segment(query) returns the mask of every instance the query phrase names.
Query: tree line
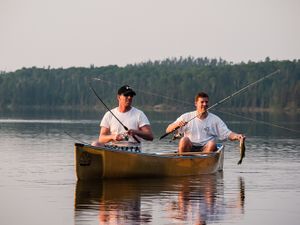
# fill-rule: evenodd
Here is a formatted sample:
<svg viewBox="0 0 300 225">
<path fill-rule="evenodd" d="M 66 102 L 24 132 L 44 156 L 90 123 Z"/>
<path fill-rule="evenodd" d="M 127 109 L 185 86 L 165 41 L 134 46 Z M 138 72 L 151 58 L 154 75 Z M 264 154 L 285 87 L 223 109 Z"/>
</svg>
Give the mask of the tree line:
<svg viewBox="0 0 300 225">
<path fill-rule="evenodd" d="M 280 73 L 269 78 L 236 97 L 225 103 L 223 107 L 234 109 L 286 110 L 291 112 L 300 111 L 300 60 L 286 60 L 282 61 L 266 59 L 261 62 L 251 62 L 234 64 L 221 59 L 195 58 L 191 57 L 185 58 L 171 58 L 158 61 L 151 61 L 135 64 L 131 64 L 124 67 L 113 65 L 102 67 L 96 67 L 92 65 L 88 67 L 54 68 L 24 68 L 11 72 L 0 72 L 0 109 L 32 108 L 66 108 L 87 110 L 102 106 L 89 88 L 91 84 L 104 102 L 111 107 L 116 104 L 116 92 L 121 85 L 128 84 L 138 93 L 134 100 L 134 104 L 138 107 L 174 110 L 185 107 L 192 107 L 195 94 L 200 91 L 208 92 L 212 104 L 228 96 L 236 91 L 270 73 L 279 69 Z"/>
</svg>

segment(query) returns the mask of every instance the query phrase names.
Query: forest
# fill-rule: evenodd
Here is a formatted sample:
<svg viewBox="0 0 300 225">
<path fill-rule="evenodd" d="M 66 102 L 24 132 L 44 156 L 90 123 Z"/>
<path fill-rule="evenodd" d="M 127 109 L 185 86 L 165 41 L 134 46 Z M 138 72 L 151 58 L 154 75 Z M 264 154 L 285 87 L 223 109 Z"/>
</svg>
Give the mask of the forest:
<svg viewBox="0 0 300 225">
<path fill-rule="evenodd" d="M 229 96 L 236 91 L 261 78 L 275 71 L 280 70 L 277 74 L 251 87 L 244 92 L 226 102 L 223 107 L 230 109 L 257 110 L 299 112 L 300 106 L 300 60 L 285 61 L 272 60 L 267 57 L 263 62 L 251 62 L 234 64 L 221 59 L 195 58 L 191 57 L 181 58 L 170 58 L 159 61 L 150 61 L 121 67 L 114 65 L 99 67 L 92 65 L 88 67 L 54 68 L 39 68 L 35 67 L 19 69 L 13 72 L 0 72 L 0 109 L 45 108 L 54 108 L 82 110 L 104 109 L 89 87 L 92 86 L 104 102 L 111 107 L 117 105 L 116 96 L 118 88 L 125 84 L 129 85 L 138 93 L 133 102 L 135 106 L 151 110 L 175 110 L 193 106 L 194 97 L 197 92 L 204 91 L 210 96 L 211 105 Z"/>
</svg>

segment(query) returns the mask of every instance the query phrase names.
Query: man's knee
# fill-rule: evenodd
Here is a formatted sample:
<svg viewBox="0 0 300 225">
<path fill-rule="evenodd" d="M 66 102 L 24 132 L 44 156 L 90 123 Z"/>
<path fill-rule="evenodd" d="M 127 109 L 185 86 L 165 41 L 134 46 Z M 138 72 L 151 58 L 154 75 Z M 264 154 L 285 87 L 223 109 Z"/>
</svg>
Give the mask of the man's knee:
<svg viewBox="0 0 300 225">
<path fill-rule="evenodd" d="M 186 152 L 191 150 L 192 146 L 192 144 L 189 138 L 187 137 L 182 137 L 179 142 L 179 152 Z"/>
<path fill-rule="evenodd" d="M 217 150 L 216 142 L 211 140 L 212 141 L 210 141 L 203 147 L 203 151 L 206 152 L 212 152 Z"/>
<path fill-rule="evenodd" d="M 184 144 L 188 144 L 191 143 L 190 139 L 187 137 L 183 137 L 180 139 L 180 143 Z"/>
</svg>

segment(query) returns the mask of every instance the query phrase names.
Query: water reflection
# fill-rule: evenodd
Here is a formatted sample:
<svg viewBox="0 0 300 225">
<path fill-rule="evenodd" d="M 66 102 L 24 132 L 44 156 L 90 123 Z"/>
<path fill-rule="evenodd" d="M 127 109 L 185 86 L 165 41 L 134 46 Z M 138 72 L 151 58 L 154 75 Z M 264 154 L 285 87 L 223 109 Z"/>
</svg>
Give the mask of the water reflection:
<svg viewBox="0 0 300 225">
<path fill-rule="evenodd" d="M 222 221 L 228 209 L 238 210 L 240 214 L 244 213 L 245 195 L 245 183 L 241 177 L 237 185 L 236 194 L 230 199 L 224 200 L 224 190 L 223 173 L 218 173 L 214 175 L 208 175 L 193 177 L 154 179 L 116 179 L 90 182 L 82 181 L 78 181 L 76 186 L 75 207 L 75 224 L 85 224 L 92 221 L 101 224 L 163 224 L 178 223 L 207 224 L 211 222 Z"/>
<path fill-rule="evenodd" d="M 189 178 L 138 180 L 123 180 L 97 182 L 93 184 L 85 184 L 77 183 L 77 191 L 75 185 L 73 143 L 79 139 L 88 142 L 97 138 L 99 130 L 99 122 L 102 117 L 101 113 L 76 113 L 68 112 L 64 114 L 34 112 L 24 113 L 0 113 L 0 146 L 1 162 L 0 205 L 1 211 L 0 224 L 74 224 L 98 224 L 195 224 L 197 220 L 207 224 L 299 224 L 299 217 L 300 163 L 300 134 L 261 124 L 244 121 L 240 121 L 232 116 L 220 115 L 231 129 L 245 132 L 247 136 L 247 151 L 245 160 L 241 166 L 236 165 L 239 156 L 237 143 L 225 142 L 224 177 L 200 178 L 195 177 Z M 160 140 L 156 139 L 164 133 L 166 125 L 178 116 L 171 114 L 152 114 L 148 113 L 156 137 L 155 141 L 144 145 L 146 152 L 170 151 L 177 149 L 177 142 L 169 143 L 169 139 Z M 267 115 L 263 113 L 252 118 L 282 125 L 294 129 L 300 130 L 300 116 L 283 114 L 277 117 Z M 204 200 L 207 195 L 211 197 L 207 204 Z M 74 208 L 74 191 L 77 195 Z M 73 136 L 65 135 L 64 130 Z M 205 195 L 206 189 L 212 191 Z M 243 176 L 244 180 L 238 176 Z"/>
</svg>

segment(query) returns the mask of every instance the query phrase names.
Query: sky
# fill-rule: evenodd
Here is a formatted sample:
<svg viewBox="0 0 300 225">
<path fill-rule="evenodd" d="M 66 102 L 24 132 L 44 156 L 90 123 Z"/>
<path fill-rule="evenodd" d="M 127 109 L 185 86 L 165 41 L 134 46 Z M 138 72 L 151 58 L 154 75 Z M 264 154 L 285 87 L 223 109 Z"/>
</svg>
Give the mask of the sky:
<svg viewBox="0 0 300 225">
<path fill-rule="evenodd" d="M 221 58 L 229 62 L 235 63 L 253 61 L 264 61 L 266 57 L 276 60 L 287 60 L 300 59 L 300 0 L 0 0 L 0 71 L 12 71 L 26 67 L 46 67 L 57 68 L 101 66 L 114 65 L 123 66 L 131 64 L 177 57 L 196 57 Z"/>
</svg>

